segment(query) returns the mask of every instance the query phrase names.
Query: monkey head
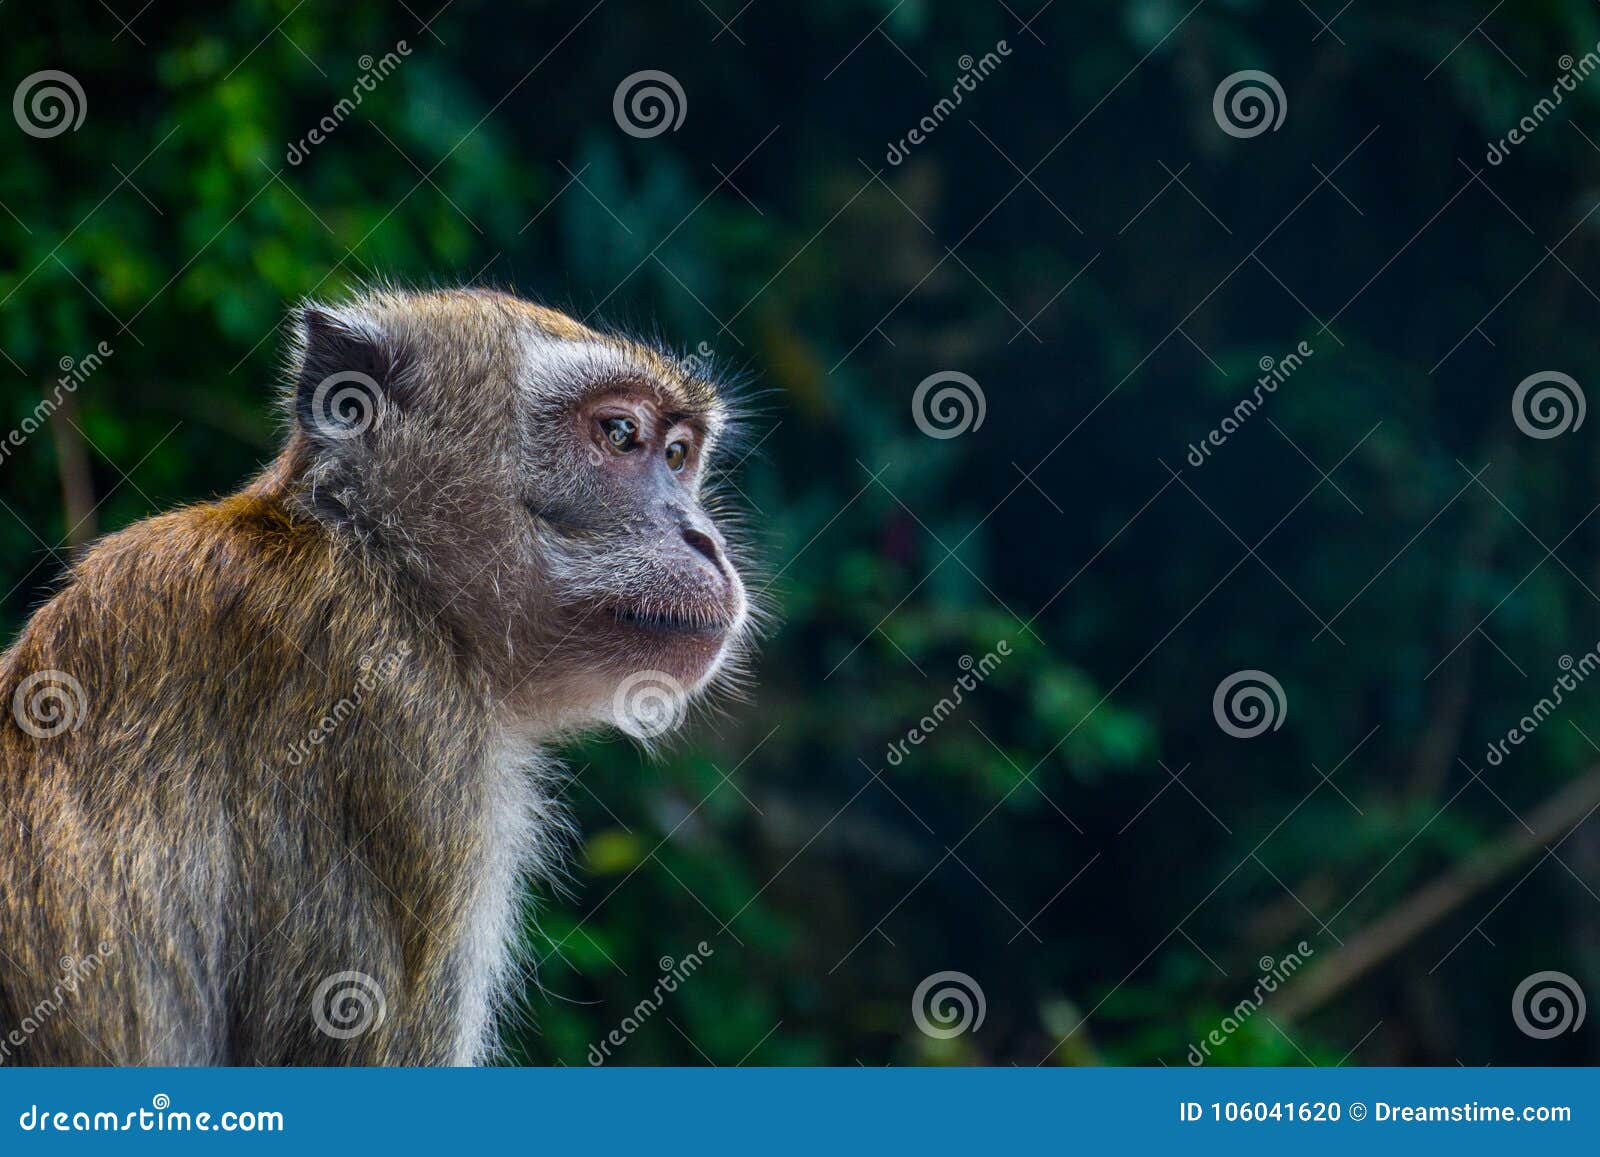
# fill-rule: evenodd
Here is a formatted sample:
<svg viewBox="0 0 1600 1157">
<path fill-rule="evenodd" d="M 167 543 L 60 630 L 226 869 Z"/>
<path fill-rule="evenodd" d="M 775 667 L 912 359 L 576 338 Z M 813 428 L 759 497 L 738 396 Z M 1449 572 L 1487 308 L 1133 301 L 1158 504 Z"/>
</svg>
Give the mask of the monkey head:
<svg viewBox="0 0 1600 1157">
<path fill-rule="evenodd" d="M 739 669 L 751 618 L 745 587 L 717 515 L 712 466 L 730 434 L 728 413 L 718 390 L 698 372 L 648 344 L 590 329 L 561 314 L 501 293 L 470 289 L 416 293 L 383 290 L 337 305 L 306 305 L 297 312 L 291 358 L 293 436 L 278 472 L 301 506 L 362 558 L 363 570 L 391 583 L 454 651 L 478 666 L 499 706 L 529 727 L 563 729 L 612 722 L 643 738 L 679 722 L 689 697 Z"/>
</svg>

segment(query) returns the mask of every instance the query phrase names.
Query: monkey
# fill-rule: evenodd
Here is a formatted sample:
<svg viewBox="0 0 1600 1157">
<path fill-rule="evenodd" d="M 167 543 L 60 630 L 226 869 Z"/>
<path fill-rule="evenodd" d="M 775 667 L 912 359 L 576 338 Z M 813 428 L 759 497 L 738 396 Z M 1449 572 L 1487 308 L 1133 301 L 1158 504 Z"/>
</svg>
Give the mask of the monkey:
<svg viewBox="0 0 1600 1157">
<path fill-rule="evenodd" d="M 470 1065 L 496 1058 L 495 1022 L 516 973 L 519 896 L 555 872 L 571 839 L 551 747 L 592 727 L 617 726 L 648 744 L 681 720 L 689 703 L 738 682 L 751 652 L 753 612 L 713 471 L 737 420 L 726 390 L 654 343 L 594 328 L 500 290 L 363 287 L 346 300 L 291 310 L 283 448 L 240 492 L 142 520 L 93 544 L 0 660 L 0 1063 L 80 1065 Z"/>
</svg>

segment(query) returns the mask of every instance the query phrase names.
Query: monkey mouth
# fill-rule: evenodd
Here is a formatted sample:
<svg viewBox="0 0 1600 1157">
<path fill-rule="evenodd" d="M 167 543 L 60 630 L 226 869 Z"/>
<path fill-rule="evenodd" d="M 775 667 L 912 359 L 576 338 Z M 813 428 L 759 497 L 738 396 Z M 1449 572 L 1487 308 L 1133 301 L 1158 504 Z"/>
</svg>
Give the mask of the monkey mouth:
<svg viewBox="0 0 1600 1157">
<path fill-rule="evenodd" d="M 604 609 L 614 622 L 647 634 L 661 636 L 687 636 L 706 639 L 719 639 L 730 631 L 731 622 L 719 613 L 686 614 L 670 611 L 632 606 L 613 605 Z"/>
</svg>

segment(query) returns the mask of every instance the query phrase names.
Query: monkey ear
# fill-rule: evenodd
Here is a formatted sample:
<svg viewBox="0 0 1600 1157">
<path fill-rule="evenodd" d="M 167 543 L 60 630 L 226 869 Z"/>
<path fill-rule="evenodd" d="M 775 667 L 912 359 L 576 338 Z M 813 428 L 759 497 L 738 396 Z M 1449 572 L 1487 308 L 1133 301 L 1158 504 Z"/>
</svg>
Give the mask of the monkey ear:
<svg viewBox="0 0 1600 1157">
<path fill-rule="evenodd" d="M 295 351 L 293 408 L 297 424 L 313 442 L 325 446 L 357 438 L 380 425 L 400 407 L 409 360 L 401 348 L 373 319 L 339 309 L 308 303 L 293 314 Z"/>
</svg>

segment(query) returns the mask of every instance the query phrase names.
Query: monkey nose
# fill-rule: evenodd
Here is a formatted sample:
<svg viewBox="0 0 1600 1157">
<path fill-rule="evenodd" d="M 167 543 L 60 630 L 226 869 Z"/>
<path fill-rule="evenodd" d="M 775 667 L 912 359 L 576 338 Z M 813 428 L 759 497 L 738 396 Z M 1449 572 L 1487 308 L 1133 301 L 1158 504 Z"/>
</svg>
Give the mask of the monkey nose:
<svg viewBox="0 0 1600 1157">
<path fill-rule="evenodd" d="M 725 575 L 725 570 L 719 545 L 711 536 L 693 527 L 684 527 L 681 532 L 684 541 L 690 548 L 711 562 L 719 575 Z"/>
</svg>

